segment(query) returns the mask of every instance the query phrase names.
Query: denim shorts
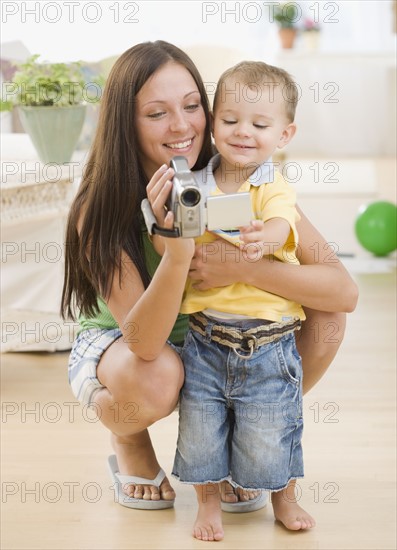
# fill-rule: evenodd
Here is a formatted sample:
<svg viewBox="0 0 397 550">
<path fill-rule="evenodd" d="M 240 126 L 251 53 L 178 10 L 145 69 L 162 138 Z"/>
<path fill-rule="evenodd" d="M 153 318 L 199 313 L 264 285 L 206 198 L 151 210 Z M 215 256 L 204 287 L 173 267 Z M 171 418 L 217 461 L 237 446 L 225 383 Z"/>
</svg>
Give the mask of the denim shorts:
<svg viewBox="0 0 397 550">
<path fill-rule="evenodd" d="M 215 483 L 228 479 L 233 485 L 247 489 L 261 489 L 275 491 L 285 488 L 291 479 L 303 477 L 303 460 L 301 442 L 303 428 L 302 407 L 302 375 L 301 360 L 296 348 L 294 333 L 287 334 L 272 342 L 257 348 L 250 358 L 242 358 L 232 349 L 190 329 L 181 355 L 185 368 L 185 381 L 181 392 L 178 442 L 172 474 L 183 483 L 196 484 Z"/>
<path fill-rule="evenodd" d="M 79 333 L 73 344 L 69 359 L 68 370 L 69 381 L 74 397 L 83 405 L 92 406 L 94 397 L 97 391 L 104 387 L 97 377 L 97 366 L 104 352 L 117 340 L 122 337 L 122 333 L 120 329 L 88 329 Z M 179 354 L 182 348 L 175 345 L 168 341 L 167 343 Z"/>
<path fill-rule="evenodd" d="M 122 336 L 122 332 L 118 329 L 88 329 L 79 333 L 73 344 L 69 359 L 68 371 L 69 381 L 73 394 L 78 401 L 83 405 L 91 406 L 95 393 L 104 387 L 97 378 L 97 366 L 103 354 L 109 346 Z"/>
</svg>

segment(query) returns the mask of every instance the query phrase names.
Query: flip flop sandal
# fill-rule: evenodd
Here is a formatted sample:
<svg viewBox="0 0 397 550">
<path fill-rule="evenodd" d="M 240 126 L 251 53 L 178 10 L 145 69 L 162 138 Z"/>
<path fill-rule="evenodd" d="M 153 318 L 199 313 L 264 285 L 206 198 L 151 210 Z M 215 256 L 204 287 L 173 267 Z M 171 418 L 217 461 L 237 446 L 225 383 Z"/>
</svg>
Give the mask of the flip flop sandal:
<svg viewBox="0 0 397 550">
<path fill-rule="evenodd" d="M 136 509 L 150 510 L 154 510 L 170 508 L 174 506 L 174 500 L 145 500 L 127 496 L 123 491 L 123 486 L 130 484 L 151 485 L 159 487 L 163 481 L 166 475 L 164 471 L 161 468 L 156 477 L 152 480 L 135 476 L 124 475 L 120 474 L 116 455 L 112 455 L 108 457 L 108 464 L 111 476 L 115 484 L 116 492 L 115 490 L 116 501 L 123 506 Z"/>
<path fill-rule="evenodd" d="M 261 491 L 257 497 L 248 501 L 242 501 L 231 503 L 221 501 L 221 507 L 222 511 L 230 513 L 242 513 L 253 512 L 258 510 L 266 506 L 267 502 L 267 494 L 265 491 Z"/>
</svg>

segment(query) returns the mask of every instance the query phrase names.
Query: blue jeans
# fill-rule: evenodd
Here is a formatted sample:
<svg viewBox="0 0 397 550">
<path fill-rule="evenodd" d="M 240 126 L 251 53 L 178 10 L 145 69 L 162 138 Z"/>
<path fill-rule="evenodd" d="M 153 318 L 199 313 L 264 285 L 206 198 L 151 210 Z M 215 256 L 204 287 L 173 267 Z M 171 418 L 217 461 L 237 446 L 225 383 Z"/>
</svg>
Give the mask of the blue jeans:
<svg viewBox="0 0 397 550">
<path fill-rule="evenodd" d="M 296 348 L 294 333 L 287 334 L 272 342 L 256 349 L 250 357 L 243 358 L 231 348 L 210 340 L 210 329 L 206 337 L 192 329 L 188 333 L 181 356 L 185 367 L 185 381 L 181 392 L 179 430 L 177 449 L 172 474 L 184 483 L 195 484 L 215 483 L 225 480 L 231 481 L 233 485 L 247 489 L 261 489 L 275 491 L 285 488 L 291 479 L 303 477 L 303 462 L 301 442 L 303 428 L 302 407 L 302 375 L 301 360 Z"/>
</svg>

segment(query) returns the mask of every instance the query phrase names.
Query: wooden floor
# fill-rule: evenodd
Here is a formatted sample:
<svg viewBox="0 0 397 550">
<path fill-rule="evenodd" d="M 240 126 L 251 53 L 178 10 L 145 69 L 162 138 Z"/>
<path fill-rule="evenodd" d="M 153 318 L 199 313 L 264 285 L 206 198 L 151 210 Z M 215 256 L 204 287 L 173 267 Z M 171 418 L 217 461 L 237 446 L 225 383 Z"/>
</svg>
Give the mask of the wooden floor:
<svg viewBox="0 0 397 550">
<path fill-rule="evenodd" d="M 357 275 L 360 292 L 360 301 L 356 311 L 350 315 L 345 341 L 335 362 L 325 377 L 305 399 L 304 409 L 305 417 L 304 449 L 306 478 L 299 483 L 302 493 L 301 502 L 317 519 L 317 527 L 310 532 L 290 533 L 274 522 L 271 505 L 259 512 L 241 515 L 224 514 L 225 540 L 215 544 L 218 549 L 336 549 L 396 549 L 395 420 L 396 361 L 395 352 L 396 318 L 395 276 L 391 274 Z M 67 353 L 52 354 L 8 354 L 2 356 L 2 523 L 1 548 L 5 550 L 18 549 L 91 549 L 197 549 L 212 544 L 193 540 L 190 533 L 195 514 L 195 500 L 192 488 L 173 481 L 178 495 L 174 510 L 152 512 L 129 510 L 115 503 L 106 467 L 106 458 L 110 451 L 107 431 L 73 400 L 66 378 Z M 177 418 L 174 414 L 155 425 L 151 431 L 160 463 L 170 473 L 177 432 Z"/>
</svg>

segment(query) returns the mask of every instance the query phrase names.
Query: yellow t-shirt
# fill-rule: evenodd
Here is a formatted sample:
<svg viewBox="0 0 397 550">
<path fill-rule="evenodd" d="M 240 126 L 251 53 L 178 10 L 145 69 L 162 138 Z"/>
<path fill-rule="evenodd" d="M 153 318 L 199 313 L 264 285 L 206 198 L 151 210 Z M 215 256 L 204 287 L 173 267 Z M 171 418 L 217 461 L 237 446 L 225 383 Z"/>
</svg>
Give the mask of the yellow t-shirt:
<svg viewBox="0 0 397 550">
<path fill-rule="evenodd" d="M 189 278 L 186 285 L 180 312 L 187 314 L 208 310 L 280 322 L 287 321 L 294 317 L 305 319 L 304 311 L 300 305 L 282 297 L 243 283 L 236 283 L 223 287 L 218 287 L 202 291 L 193 288 L 192 282 Z M 250 192 L 253 215 L 253 219 L 260 219 L 264 221 L 277 217 L 283 218 L 289 223 L 291 230 L 287 241 L 282 248 L 275 250 L 275 245 L 269 244 L 269 253 L 274 255 L 275 260 L 300 265 L 295 253 L 298 242 L 298 237 L 295 224 L 300 219 L 295 207 L 295 192 L 286 182 L 280 173 L 268 168 L 269 162 L 266 166 L 262 164 L 247 181 L 240 188 L 238 192 Z M 197 238 L 195 243 L 202 243 L 204 255 L 214 253 L 214 246 L 222 246 L 222 241 L 213 244 L 216 239 L 220 237 L 234 244 L 238 247 L 241 243 L 238 238 L 238 232 L 206 231 L 203 235 Z M 198 180 L 207 182 L 208 168 L 194 174 Z M 222 194 L 219 188 L 214 186 L 213 194 Z M 260 259 L 248 260 L 244 255 L 240 261 L 263 261 Z M 262 173 L 266 174 L 259 183 L 257 176 Z"/>
</svg>

